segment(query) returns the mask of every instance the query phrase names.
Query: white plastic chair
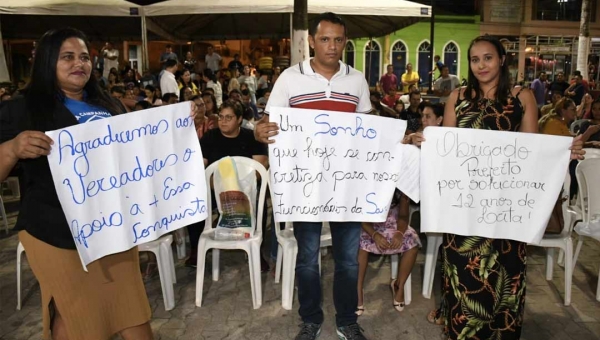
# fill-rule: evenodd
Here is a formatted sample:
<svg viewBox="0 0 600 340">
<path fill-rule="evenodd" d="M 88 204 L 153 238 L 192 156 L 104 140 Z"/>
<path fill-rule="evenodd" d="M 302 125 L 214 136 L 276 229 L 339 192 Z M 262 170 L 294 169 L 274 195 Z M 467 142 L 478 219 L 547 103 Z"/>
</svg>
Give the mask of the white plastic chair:
<svg viewBox="0 0 600 340">
<path fill-rule="evenodd" d="M 0 196 L 0 216 L 2 219 L 2 224 L 6 234 L 9 234 L 9 228 L 8 224 L 6 211 L 5 209 L 3 200 L 1 194 Z"/>
<path fill-rule="evenodd" d="M 295 272 L 296 261 L 298 249 L 296 240 L 293 231 L 293 224 L 286 221 L 284 230 L 280 230 L 275 226 L 276 237 L 279 244 L 276 263 L 275 283 L 279 283 L 283 273 L 282 292 L 282 307 L 287 310 L 291 310 L 293 303 Z M 332 245 L 332 240 L 329 222 L 323 222 L 320 244 L 321 248 Z M 320 272 L 321 266 L 321 253 L 318 257 Z"/>
<path fill-rule="evenodd" d="M 585 159 L 600 158 L 600 149 L 596 148 L 585 148 L 584 150 L 586 151 L 585 158 Z"/>
<path fill-rule="evenodd" d="M 577 167 L 576 172 L 580 191 L 584 190 L 586 194 L 586 199 L 581 195 L 580 203 L 582 207 L 582 223 L 589 223 L 594 215 L 600 214 L 600 158 L 596 158 L 594 159 L 587 159 L 580 162 Z M 574 269 L 585 237 L 580 235 L 578 241 L 573 259 L 572 269 Z M 596 294 L 596 299 L 600 302 L 600 279 L 599 281 Z"/>
<path fill-rule="evenodd" d="M 533 246 L 546 247 L 546 280 L 552 280 L 554 255 L 554 248 L 559 248 L 566 254 L 564 270 L 565 274 L 565 288 L 564 305 L 569 306 L 571 302 L 572 275 L 573 269 L 572 263 L 573 257 L 573 245 L 571 235 L 575 221 L 574 214 L 569 208 L 569 202 L 568 198 L 569 194 L 571 180 L 569 174 L 567 173 L 563 186 L 563 195 L 565 199 L 562 205 L 564 220 L 563 231 L 559 234 L 553 235 L 549 234 L 544 236 L 539 244 Z"/>
<path fill-rule="evenodd" d="M 259 199 L 256 208 L 258 213 L 256 219 L 254 235 L 248 239 L 240 240 L 215 240 L 215 233 L 216 230 L 212 224 L 212 213 L 210 185 L 211 181 L 211 177 L 218 167 L 220 160 L 212 164 L 205 170 L 207 185 L 207 210 L 209 218 L 206 219 L 204 230 L 200 237 L 198 248 L 198 253 L 196 291 L 196 306 L 201 307 L 202 303 L 206 253 L 209 249 L 213 249 L 212 255 L 213 277 L 213 281 L 218 281 L 219 273 L 219 253 L 220 249 L 238 249 L 246 251 L 248 255 L 253 305 L 253 309 L 258 309 L 262 304 L 262 288 L 260 258 L 260 246 L 262 242 L 262 220 L 267 184 L 269 178 L 266 169 L 258 162 L 246 157 L 231 157 L 234 161 L 238 170 L 245 168 L 251 168 L 259 173 L 262 180 L 259 193 Z"/>
<path fill-rule="evenodd" d="M 21 293 L 21 267 L 22 255 L 24 251 L 24 247 L 20 241 L 17 248 L 17 260 L 16 264 L 17 282 L 17 305 L 16 309 L 20 311 L 22 306 Z"/>
<path fill-rule="evenodd" d="M 186 235 L 185 228 L 179 228 L 181 229 L 177 229 L 174 233 L 176 245 L 177 252 L 177 256 L 179 260 L 185 259 L 187 255 L 186 244 Z"/>
<path fill-rule="evenodd" d="M 175 302 L 173 285 L 176 281 L 176 277 L 173 254 L 171 247 L 173 240 L 173 235 L 166 235 L 156 240 L 139 245 L 137 249 L 141 252 L 147 251 L 155 254 L 157 259 L 157 263 L 163 297 L 166 312 L 167 311 L 171 310 L 175 307 Z"/>
<path fill-rule="evenodd" d="M 435 274 L 436 265 L 439 248 L 441 246 L 443 239 L 443 234 L 439 233 L 427 233 L 427 244 L 425 258 L 424 272 L 422 292 L 423 297 L 430 299 L 431 297 L 432 290 Z"/>
</svg>

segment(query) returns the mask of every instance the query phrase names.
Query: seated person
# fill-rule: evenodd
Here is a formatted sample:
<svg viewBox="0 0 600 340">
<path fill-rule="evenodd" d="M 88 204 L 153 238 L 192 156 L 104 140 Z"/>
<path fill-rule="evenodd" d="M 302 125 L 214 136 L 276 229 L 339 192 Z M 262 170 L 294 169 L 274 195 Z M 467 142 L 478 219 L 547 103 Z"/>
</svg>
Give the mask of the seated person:
<svg viewBox="0 0 600 340">
<path fill-rule="evenodd" d="M 175 104 L 178 103 L 179 99 L 177 95 L 174 93 L 164 93 L 162 97 L 162 101 L 163 105 Z"/>
<path fill-rule="evenodd" d="M 421 127 L 420 131 L 405 136 L 403 140 L 403 144 L 410 144 L 419 145 L 416 143 L 417 137 L 422 137 L 422 132 L 426 127 L 433 126 L 441 126 L 443 122 L 444 108 L 444 104 L 439 103 L 437 104 L 433 104 L 429 102 L 423 102 L 422 104 Z"/>
<path fill-rule="evenodd" d="M 383 104 L 387 105 L 388 107 L 393 108 L 395 104 L 400 97 L 401 96 L 397 93 L 397 89 L 396 86 L 391 86 L 388 92 L 382 100 L 381 100 Z"/>
<path fill-rule="evenodd" d="M 380 254 L 402 254 L 398 270 L 398 279 L 393 279 L 390 285 L 393 293 L 393 306 L 399 313 L 405 308 L 404 285 L 413 268 L 421 244 L 417 232 L 408 224 L 409 218 L 409 198 L 396 189 L 390 207 L 386 221 L 381 223 L 362 222 L 362 234 L 360 238 L 360 247 L 358 256 L 359 272 L 357 289 L 358 293 L 357 315 L 362 315 L 365 309 L 364 304 L 364 282 L 368 265 L 369 253 Z"/>
<path fill-rule="evenodd" d="M 205 167 L 227 156 L 238 156 L 252 158 L 268 168 L 268 150 L 267 145 L 257 142 L 252 131 L 245 128 L 241 127 L 244 111 L 241 103 L 237 101 L 229 99 L 222 104 L 219 109 L 218 120 L 218 128 L 207 130 L 200 140 L 200 144 L 203 156 L 203 160 Z M 188 230 L 192 250 L 190 257 L 186 262 L 187 266 L 195 267 L 197 260 L 197 252 L 198 242 L 205 222 L 200 222 L 189 227 Z M 266 263 L 262 258 L 261 256 L 261 262 Z"/>
<path fill-rule="evenodd" d="M 400 114 L 400 119 L 407 121 L 407 128 L 406 133 L 407 135 L 418 131 L 421 127 L 421 115 L 419 111 L 419 106 L 421 103 L 421 94 L 417 91 L 412 91 L 409 96 L 409 101 L 410 105 Z"/>
<path fill-rule="evenodd" d="M 555 108 L 556 104 L 559 100 L 563 98 L 563 94 L 557 91 L 556 91 L 552 94 L 551 99 L 551 103 L 545 105 L 541 107 L 540 112 L 541 110 L 541 116 L 540 118 L 546 115 L 551 112 Z"/>
<path fill-rule="evenodd" d="M 588 135 L 587 142 L 596 142 L 600 141 L 600 133 L 597 131 L 600 131 L 600 98 L 594 101 L 591 107 L 591 115 L 590 119 L 584 119 L 576 121 L 573 124 L 578 126 L 572 129 L 577 135 L 581 134 Z"/>
<path fill-rule="evenodd" d="M 258 114 L 258 110 L 255 104 L 253 102 L 252 104 L 252 99 L 251 94 L 249 89 L 243 89 L 245 90 L 241 90 L 242 98 L 242 103 L 246 108 L 250 108 L 252 111 L 252 118 L 248 119 L 250 117 L 245 117 L 245 119 L 252 120 L 252 119 L 259 120 L 262 116 L 263 115 L 259 116 Z"/>
<path fill-rule="evenodd" d="M 264 96 L 258 99 L 257 102 L 257 108 L 264 110 L 268 101 L 271 91 L 270 90 L 266 90 L 264 93 Z"/>
</svg>

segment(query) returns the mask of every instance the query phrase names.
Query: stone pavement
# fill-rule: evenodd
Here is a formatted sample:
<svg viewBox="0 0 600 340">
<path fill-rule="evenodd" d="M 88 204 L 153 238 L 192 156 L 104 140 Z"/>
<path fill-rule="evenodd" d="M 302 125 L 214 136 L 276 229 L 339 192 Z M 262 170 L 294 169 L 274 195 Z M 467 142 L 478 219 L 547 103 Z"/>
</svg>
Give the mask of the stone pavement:
<svg viewBox="0 0 600 340">
<path fill-rule="evenodd" d="M 210 260 L 207 266 L 202 308 L 195 307 L 195 270 L 183 266 L 183 262 L 177 262 L 177 283 L 175 287 L 176 308 L 165 312 L 158 276 L 145 283 L 153 313 L 152 328 L 157 340 L 235 339 L 264 340 L 293 339 L 300 323 L 297 313 L 298 304 L 296 299 L 292 311 L 283 310 L 280 303 L 281 285 L 275 284 L 271 273 L 262 275 L 263 293 L 263 306 L 257 310 L 252 309 L 248 268 L 244 253 L 239 251 L 221 251 L 221 280 L 213 282 L 210 276 Z M 586 240 L 574 273 L 571 306 L 563 306 L 564 286 L 563 268 L 555 266 L 553 280 L 545 281 L 545 251 L 541 248 L 529 247 L 526 311 L 522 339 L 529 340 L 545 339 L 577 340 L 600 339 L 600 302 L 595 300 L 600 254 L 599 242 L 593 240 Z M 434 296 L 431 300 L 423 298 L 421 293 L 424 256 L 422 251 L 412 272 L 412 302 L 401 314 L 393 310 L 389 286 L 390 274 L 390 259 L 375 256 L 371 259 L 365 286 L 365 314 L 358 319 L 369 339 L 381 340 L 396 339 L 441 340 L 441 329 L 426 322 L 426 315 L 440 300 L 438 271 L 434 285 Z M 2 230 L 0 239 L 0 340 L 41 339 L 41 315 L 39 287 L 27 264 L 26 257 L 23 258 L 23 309 L 16 312 L 16 250 L 18 241 L 15 231 L 6 236 Z M 323 256 L 322 276 L 324 291 L 324 308 L 326 319 L 320 339 L 336 339 L 334 309 L 332 298 L 333 261 L 330 254 Z M 13 213 L 9 219 L 12 228 L 16 218 Z"/>
</svg>

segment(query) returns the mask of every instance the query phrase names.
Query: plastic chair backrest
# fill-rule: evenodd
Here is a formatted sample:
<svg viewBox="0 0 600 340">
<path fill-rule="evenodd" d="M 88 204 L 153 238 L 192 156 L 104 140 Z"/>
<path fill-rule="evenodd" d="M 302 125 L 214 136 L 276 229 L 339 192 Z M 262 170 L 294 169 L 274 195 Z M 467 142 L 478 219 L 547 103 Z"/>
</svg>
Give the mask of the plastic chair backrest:
<svg viewBox="0 0 600 340">
<path fill-rule="evenodd" d="M 262 223 L 264 211 L 264 207 L 267 185 L 269 178 L 267 171 L 262 164 L 250 158 L 246 157 L 235 156 L 231 157 L 234 161 L 238 169 L 247 168 L 252 168 L 260 175 L 261 183 L 258 193 L 258 202 L 256 208 L 257 213 L 255 227 L 254 235 L 258 235 L 262 234 Z M 208 216 L 205 222 L 205 230 L 209 230 L 206 228 L 215 228 L 212 223 L 212 213 L 213 209 L 212 204 L 211 179 L 218 168 L 218 163 L 222 160 L 218 160 L 205 169 L 207 188 L 207 208 Z M 252 200 L 256 200 L 256 197 L 253 197 Z"/>
<path fill-rule="evenodd" d="M 590 221 L 593 215 L 600 214 L 600 158 L 590 158 L 579 162 L 576 171 L 580 194 L 580 203 L 582 208 L 583 222 L 586 223 Z"/>
<path fill-rule="evenodd" d="M 562 198 L 565 200 L 562 203 L 562 209 L 564 221 L 563 228 L 563 234 L 572 231 L 568 229 L 570 229 L 572 216 L 569 210 L 569 197 L 571 181 L 571 177 L 569 171 L 567 172 L 563 186 Z"/>
<path fill-rule="evenodd" d="M 586 159 L 600 158 L 600 149 L 596 148 L 585 148 L 584 150 L 586 151 L 585 158 Z"/>
</svg>

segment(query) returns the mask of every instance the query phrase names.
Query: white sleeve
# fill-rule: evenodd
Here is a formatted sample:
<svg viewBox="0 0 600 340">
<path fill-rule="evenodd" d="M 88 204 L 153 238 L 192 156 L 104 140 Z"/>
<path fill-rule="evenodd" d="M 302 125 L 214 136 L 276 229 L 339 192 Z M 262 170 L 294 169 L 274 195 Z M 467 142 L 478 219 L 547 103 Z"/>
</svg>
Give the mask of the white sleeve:
<svg viewBox="0 0 600 340">
<path fill-rule="evenodd" d="M 357 107 L 356 110 L 357 113 L 367 113 L 371 111 L 372 107 L 370 100 L 370 92 L 368 84 L 362 73 L 361 73 L 359 78 L 362 83 L 361 88 L 359 95 L 359 102 Z"/>
<path fill-rule="evenodd" d="M 265 108 L 265 112 L 269 112 L 271 107 L 290 107 L 289 102 L 289 94 L 287 82 L 289 73 L 284 71 L 279 77 L 276 82 L 274 86 L 266 106 Z"/>
</svg>

